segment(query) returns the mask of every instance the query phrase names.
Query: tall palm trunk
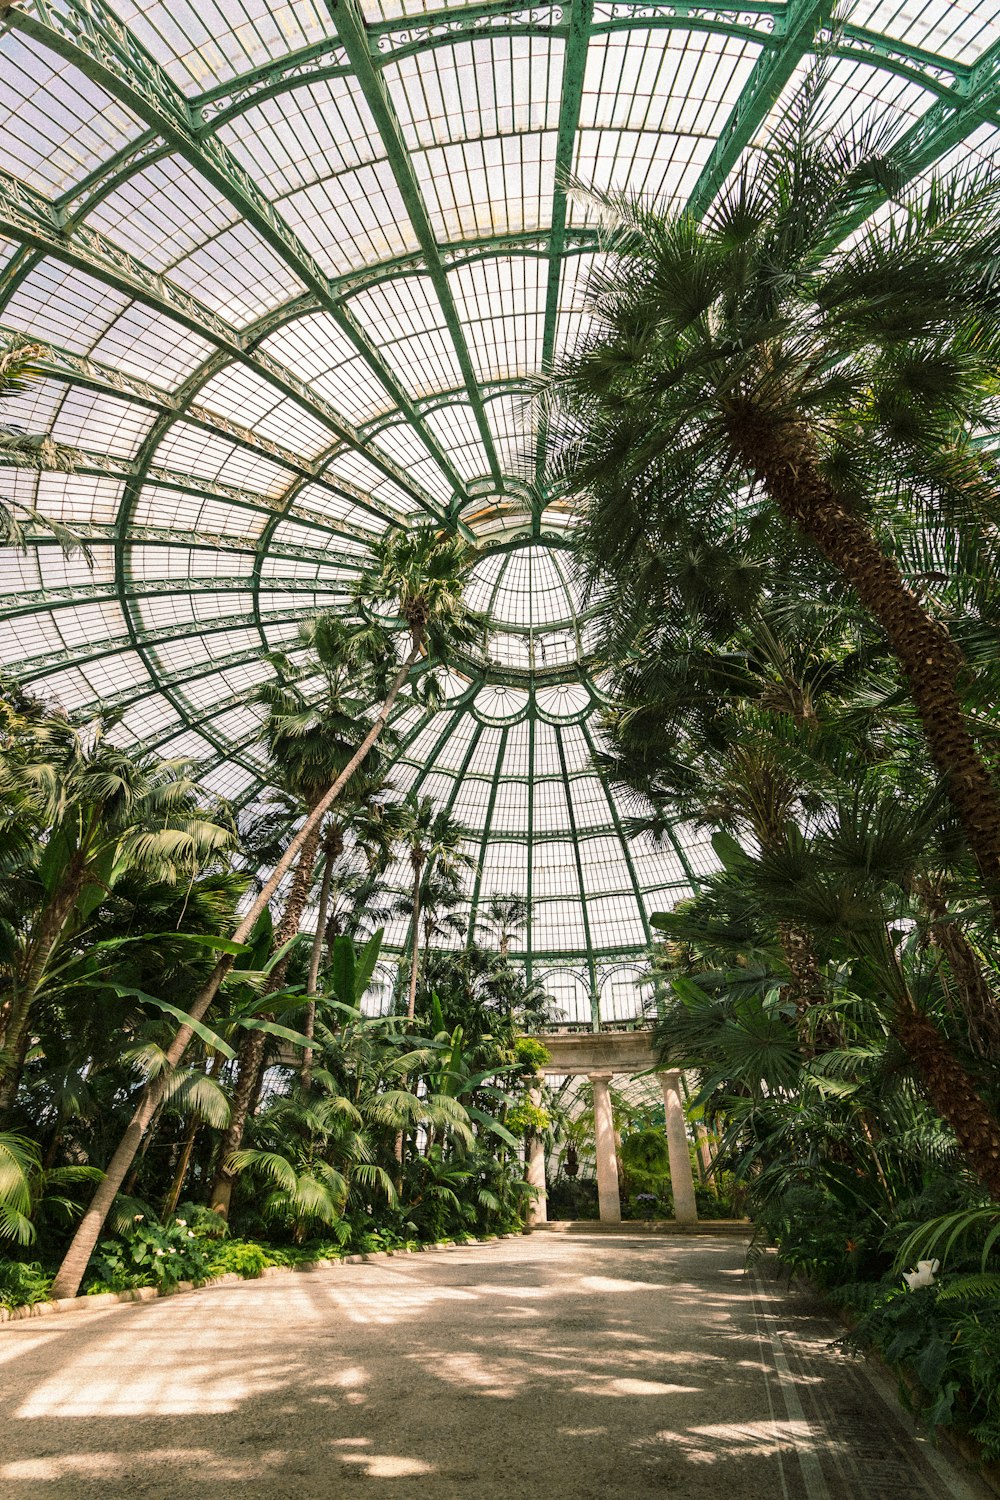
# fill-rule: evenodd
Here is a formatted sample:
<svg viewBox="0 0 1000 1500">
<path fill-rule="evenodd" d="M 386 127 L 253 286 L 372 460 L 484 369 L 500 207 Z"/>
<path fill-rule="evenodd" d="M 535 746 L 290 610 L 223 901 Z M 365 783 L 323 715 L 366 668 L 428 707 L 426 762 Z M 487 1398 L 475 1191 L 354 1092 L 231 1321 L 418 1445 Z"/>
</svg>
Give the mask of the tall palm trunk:
<svg viewBox="0 0 1000 1500">
<path fill-rule="evenodd" d="M 806 1059 L 843 1044 L 843 1036 L 836 1022 L 827 1017 L 816 1020 L 814 1009 L 825 1001 L 826 992 L 812 934 L 807 930 L 792 924 L 779 922 L 777 926 L 778 941 L 790 975 L 790 982 L 787 993 L 796 1009 L 797 1034 L 802 1055 Z"/>
<path fill-rule="evenodd" d="M 926 919 L 929 941 L 943 957 L 954 986 L 957 1007 L 967 1028 L 971 1046 L 983 1057 L 994 1063 L 1000 1059 L 1000 1008 L 981 959 L 965 932 L 950 916 L 944 895 L 938 883 L 928 875 L 913 880 L 912 887 Z"/>
<path fill-rule="evenodd" d="M 75 908 L 83 886 L 86 870 L 86 856 L 78 850 L 71 860 L 63 880 L 40 916 L 36 930 L 25 952 L 12 996 L 0 1010 L 0 1117 L 13 1108 L 28 1048 L 31 1010 L 43 981 L 47 965 Z"/>
<path fill-rule="evenodd" d="M 176 1210 L 191 1161 L 198 1134 L 202 1121 L 196 1114 L 192 1114 L 187 1126 L 180 1155 L 171 1185 L 164 1203 L 161 1218 L 163 1223 L 167 1223 Z M 213 1056 L 204 1071 L 209 1079 L 217 1078 L 225 1058 L 221 1052 L 217 1052 Z"/>
<path fill-rule="evenodd" d="M 161 1219 L 162 1223 L 168 1223 L 176 1210 L 192 1156 L 199 1128 L 201 1123 L 196 1115 L 192 1115 L 187 1125 L 180 1154 L 171 1184 L 163 1205 Z"/>
<path fill-rule="evenodd" d="M 942 1034 L 928 1016 L 919 1012 L 911 1002 L 900 1002 L 893 1013 L 893 1030 L 911 1061 L 932 1106 L 953 1129 L 965 1159 L 995 1200 L 1000 1201 L 1000 1124 Z"/>
<path fill-rule="evenodd" d="M 813 1050 L 809 1037 L 810 1011 L 826 997 L 812 933 L 792 923 L 778 921 L 776 932 L 780 949 L 790 976 L 789 997 L 795 1005 L 799 1038 L 804 1053 L 808 1054 Z M 779 857 L 786 845 L 785 822 L 785 798 L 778 799 L 778 805 L 782 810 L 777 812 L 773 792 L 773 780 L 765 769 L 763 781 L 759 764 L 756 773 L 757 788 L 765 795 L 750 798 L 747 814 L 750 827 L 763 853 Z M 755 790 L 753 778 L 746 782 L 751 793 Z"/>
<path fill-rule="evenodd" d="M 231 1155 L 241 1148 L 247 1120 L 257 1093 L 266 1050 L 267 1034 L 258 1030 L 244 1031 L 239 1049 L 236 1082 L 231 1104 L 230 1121 L 221 1139 L 216 1174 L 210 1198 L 211 1208 L 224 1219 L 228 1217 L 236 1175 L 227 1167 Z M 317 824 L 302 846 L 275 942 L 279 949 L 299 932 L 302 917 L 312 889 L 321 828 Z M 271 993 L 277 993 L 283 986 L 290 955 L 284 955 L 270 975 Z M 263 1019 L 274 1020 L 274 1015 L 265 1013 Z"/>
<path fill-rule="evenodd" d="M 315 997 L 318 991 L 319 974 L 325 931 L 327 922 L 334 867 L 343 849 L 343 832 L 338 826 L 329 833 L 325 850 L 315 932 L 311 948 L 307 990 L 308 997 L 303 1032 L 311 1043 L 314 1037 L 316 1010 Z M 303 1089 L 310 1089 L 313 1057 L 313 1047 L 304 1048 L 300 1073 L 300 1084 Z"/>
<path fill-rule="evenodd" d="M 407 1012 L 408 1021 L 413 1021 L 415 1014 L 415 1006 L 419 967 L 420 945 L 420 885 L 423 860 L 415 854 L 410 857 L 414 875 L 413 890 L 413 907 L 411 937 L 411 963 L 409 981 Z M 405 1137 L 404 1129 L 400 1128 L 397 1133 L 394 1146 L 394 1155 L 400 1169 L 400 1173 L 397 1183 L 397 1191 L 402 1192 L 402 1165 L 404 1157 Z M 409 1080 L 404 1076 L 400 1081 L 400 1085 L 405 1088 Z"/>
<path fill-rule="evenodd" d="M 822 475 L 812 438 L 802 427 L 782 426 L 754 414 L 732 419 L 731 432 L 741 454 L 786 519 L 808 538 L 853 588 L 862 604 L 882 628 L 907 680 L 933 762 L 941 774 L 991 901 L 995 925 L 1000 929 L 1000 797 L 970 731 L 957 685 L 966 661 L 944 624 L 933 617 L 906 585 L 895 562 L 882 551 L 866 522 L 847 508 Z"/>
<path fill-rule="evenodd" d="M 142 1090 L 138 1105 L 71 1242 L 53 1284 L 53 1296 L 58 1298 L 75 1296 L 112 1205 L 162 1097 L 168 1071 L 179 1063 L 192 1037 L 192 1027 L 182 1024 L 166 1052 L 166 1068 Z M 292 839 L 258 896 L 233 935 L 233 942 L 244 943 L 313 830 L 319 827 L 325 815 L 384 730 L 394 703 L 422 649 L 422 636 L 414 639 L 411 649 L 394 678 L 385 701 L 360 746 Z M 233 964 L 233 955 L 223 955 L 188 1011 L 195 1022 L 203 1019 Z"/>
<path fill-rule="evenodd" d="M 420 944 L 420 889 L 421 873 L 423 861 L 415 856 L 411 860 L 414 874 L 413 891 L 413 905 L 411 947 L 411 963 L 407 1010 L 408 1021 L 414 1019 L 419 966 Z"/>
<path fill-rule="evenodd" d="M 790 997 L 793 1001 L 800 1021 L 804 1020 L 811 1007 L 823 1001 L 824 995 L 823 983 L 818 961 L 811 935 L 807 931 L 788 923 L 780 922 L 777 930 L 779 945 L 791 976 Z"/>
</svg>

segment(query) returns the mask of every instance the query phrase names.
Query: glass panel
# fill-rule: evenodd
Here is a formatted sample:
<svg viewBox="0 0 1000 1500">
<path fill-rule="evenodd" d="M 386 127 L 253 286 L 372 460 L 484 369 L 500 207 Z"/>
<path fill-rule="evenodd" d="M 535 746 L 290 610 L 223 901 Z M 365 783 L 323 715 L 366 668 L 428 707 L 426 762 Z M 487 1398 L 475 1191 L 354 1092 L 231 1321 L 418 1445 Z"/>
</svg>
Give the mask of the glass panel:
<svg viewBox="0 0 1000 1500">
<path fill-rule="evenodd" d="M 439 0 L 363 0 L 381 89 L 351 74 L 328 5 L 317 0 L 121 0 L 116 12 L 174 87 L 185 92 L 214 169 L 206 172 L 197 140 L 183 157 L 75 63 L 10 28 L 0 38 L 0 164 L 9 174 L 0 253 L 0 327 L 51 345 L 59 372 L 3 406 L 3 423 L 84 451 L 74 473 L 3 472 L 0 492 L 18 506 L 94 531 L 93 558 L 68 557 L 32 522 L 26 551 L 0 551 L 0 653 L 25 680 L 76 716 L 117 704 L 119 742 L 195 757 L 207 788 L 252 805 L 269 784 L 251 689 L 272 670 L 259 653 L 280 647 L 304 664 L 297 628 L 317 608 L 344 610 L 373 538 L 430 512 L 463 520 L 480 547 L 467 599 L 485 617 L 479 639 L 452 664 L 440 713 L 400 701 L 390 779 L 396 793 L 429 794 L 467 826 L 475 864 L 459 910 L 487 937 L 486 905 L 494 894 L 532 895 L 536 913 L 513 949 L 530 948 L 567 1021 L 589 1025 L 595 974 L 604 1021 L 617 1024 L 639 1013 L 632 958 L 647 942 L 646 915 L 675 905 L 717 861 L 706 835 L 678 825 L 671 840 L 625 839 L 618 821 L 642 810 L 639 800 L 610 792 L 592 760 L 603 744 L 592 601 L 580 598 L 566 547 L 575 519 L 569 502 L 535 497 L 537 442 L 528 392 L 544 361 L 587 335 L 586 280 L 600 256 L 588 234 L 599 218 L 586 185 L 657 194 L 680 204 L 698 181 L 721 134 L 742 119 L 773 22 L 766 11 L 658 13 L 600 3 L 582 53 L 567 65 L 568 11 L 515 12 L 531 35 L 510 35 L 503 5 L 477 11 L 462 30 L 463 0 L 452 0 L 430 46 L 416 47 L 418 18 L 444 9 Z M 1000 40 L 1000 0 L 859 0 L 844 11 L 846 56 L 833 62 L 822 106 L 827 128 L 871 121 L 902 131 L 945 115 L 949 89 L 985 86 L 965 69 Z M 944 168 L 965 171 L 996 159 L 1000 132 L 985 99 L 964 141 L 942 132 Z M 275 208 L 266 232 L 240 215 L 246 186 L 224 172 L 227 151 Z M 753 145 L 767 142 L 811 60 L 807 52 L 767 111 Z M 568 187 L 563 265 L 553 267 L 553 202 L 561 215 Z M 295 235 L 330 281 L 306 277 Z M 387 926 L 388 953 L 407 940 L 404 916 Z M 388 968 L 369 1002 L 383 1008 L 392 987 Z M 403 858 L 388 873 L 392 889 L 409 887 Z M 891 68 L 857 28 L 881 35 Z M 59 351 L 96 362 L 89 371 L 59 360 Z M 24 196 L 21 182 L 51 201 L 51 211 Z M 26 256 L 16 236 L 33 215 Z M 67 196 L 87 182 L 94 198 Z"/>
</svg>

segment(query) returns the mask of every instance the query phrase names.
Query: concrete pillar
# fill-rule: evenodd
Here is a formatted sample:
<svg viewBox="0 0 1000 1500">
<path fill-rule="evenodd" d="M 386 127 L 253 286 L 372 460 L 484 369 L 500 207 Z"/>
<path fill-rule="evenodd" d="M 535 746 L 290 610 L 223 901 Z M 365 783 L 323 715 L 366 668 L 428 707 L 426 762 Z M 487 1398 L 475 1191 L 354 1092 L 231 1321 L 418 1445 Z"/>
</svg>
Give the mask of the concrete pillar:
<svg viewBox="0 0 1000 1500">
<path fill-rule="evenodd" d="M 680 1223 L 697 1223 L 697 1213 L 683 1102 L 681 1094 L 679 1070 L 673 1070 L 657 1074 L 664 1100 L 671 1183 L 675 1220 Z"/>
<path fill-rule="evenodd" d="M 593 1091 L 597 1172 L 600 1218 L 602 1222 L 621 1223 L 618 1167 L 612 1108 L 608 1087 L 612 1074 L 608 1072 L 589 1073 Z"/>
<path fill-rule="evenodd" d="M 532 1226 L 547 1223 L 546 1169 L 544 1140 L 537 1134 L 531 1131 L 526 1140 L 526 1179 L 532 1187 L 538 1189 L 538 1193 L 528 1208 L 528 1225 Z M 528 1101 L 537 1108 L 541 1107 L 541 1091 L 536 1087 L 529 1090 Z"/>
</svg>

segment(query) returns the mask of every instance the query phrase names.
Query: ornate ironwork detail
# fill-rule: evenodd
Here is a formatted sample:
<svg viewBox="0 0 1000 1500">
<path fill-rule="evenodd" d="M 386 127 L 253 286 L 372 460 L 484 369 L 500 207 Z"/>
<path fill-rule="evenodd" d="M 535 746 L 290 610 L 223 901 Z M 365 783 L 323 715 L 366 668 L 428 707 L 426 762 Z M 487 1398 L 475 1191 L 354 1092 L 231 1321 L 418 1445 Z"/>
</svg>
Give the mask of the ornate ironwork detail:
<svg viewBox="0 0 1000 1500">
<path fill-rule="evenodd" d="M 682 3 L 669 4 L 647 3 L 643 0 L 618 0 L 618 3 L 598 5 L 595 9 L 594 30 L 600 32 L 627 26 L 648 26 L 652 29 L 661 28 L 699 30 L 709 29 L 750 38 L 770 35 L 776 28 L 776 15 L 783 7 L 765 7 L 751 10 L 744 5 L 731 7 L 697 5 Z"/>
<path fill-rule="evenodd" d="M 118 636 L 109 636 L 91 643 L 82 653 L 79 646 L 66 647 L 25 659 L 18 664 L 18 681 L 25 682 L 46 674 L 66 663 L 83 664 L 104 655 L 113 655 L 132 648 L 133 643 L 131 635 L 125 634 Z M 193 634 L 192 622 L 186 622 L 182 625 L 172 622 L 168 625 L 142 629 L 143 646 L 154 646 L 161 643 L 188 638 Z M 246 627 L 253 617 L 245 611 L 240 613 L 220 616 L 213 615 L 210 621 L 198 622 L 194 628 L 200 637 Z M 310 606 L 299 606 L 267 616 L 268 623 L 281 623 L 309 618 Z"/>
<path fill-rule="evenodd" d="M 125 24 L 100 0 L 29 0 L 22 8 L 11 14 L 11 23 L 31 32 L 33 18 L 91 57 L 98 65 L 116 73 L 138 97 L 166 123 L 190 129 L 191 121 L 187 103 L 166 72 L 141 46 Z"/>
<path fill-rule="evenodd" d="M 455 11 L 436 20 L 431 17 L 414 24 L 411 19 L 404 28 L 380 32 L 375 37 L 378 55 L 386 62 L 401 54 L 456 40 L 469 40 L 492 33 L 529 32 L 552 35 L 566 30 L 566 7 L 562 5 L 543 5 L 517 10 L 488 11 L 470 15 Z"/>
<path fill-rule="evenodd" d="M 114 368 L 96 364 L 87 357 L 46 345 L 46 355 L 37 361 L 38 367 L 46 373 L 97 388 L 114 392 L 143 403 L 166 410 L 175 410 L 179 405 L 178 398 L 141 379 Z M 23 340 L 24 334 L 0 325 L 0 347 L 8 347 Z"/>
<path fill-rule="evenodd" d="M 33 14 L 21 11 L 12 13 L 17 27 L 58 51 L 60 38 L 96 67 L 99 79 L 126 102 L 138 102 L 141 112 L 161 127 L 164 134 L 230 202 L 234 221 L 241 214 L 281 256 L 301 282 L 327 307 L 376 375 L 404 409 L 410 409 L 408 398 L 379 354 L 331 295 L 329 278 L 251 176 L 215 135 L 197 136 L 188 102 L 164 71 L 146 53 L 124 25 L 108 11 L 103 0 L 32 0 Z M 431 514 L 439 513 L 433 499 L 402 470 L 378 453 L 367 453 L 369 459 Z M 460 481 L 431 433 L 422 432 L 423 440 L 445 474 L 461 489 Z M 131 267 L 132 257 L 110 246 L 107 252 L 121 264 Z M 336 430 L 353 442 L 348 425 L 339 417 Z M 94 234 L 84 226 L 77 234 L 83 245 Z M 172 301 L 181 296 L 179 289 L 163 282 Z"/>
<path fill-rule="evenodd" d="M 322 304 L 316 296 L 307 292 L 301 296 L 281 304 L 258 318 L 243 331 L 248 345 L 252 348 L 294 319 L 322 310 Z"/>
<path fill-rule="evenodd" d="M 332 39 L 327 43 L 309 50 L 309 55 L 292 54 L 271 64 L 266 68 L 238 78 L 225 90 L 215 90 L 191 106 L 194 117 L 207 125 L 215 125 L 252 107 L 258 97 L 294 87 L 299 83 L 309 83 L 315 79 L 348 74 L 349 66 L 347 56 L 339 42 Z"/>
<path fill-rule="evenodd" d="M 285 466 L 314 478 L 318 471 L 316 463 L 241 424 L 214 411 L 210 408 L 192 404 L 188 409 L 191 420 L 202 424 L 244 446 L 249 447 L 276 460 Z"/>
<path fill-rule="evenodd" d="M 170 149 L 157 132 L 148 132 L 129 148 L 120 153 L 98 173 L 93 174 L 62 197 L 58 203 L 59 214 L 67 219 L 82 218 L 102 199 L 112 192 L 137 169 L 170 153 Z"/>
<path fill-rule="evenodd" d="M 858 28 L 847 27 L 837 34 L 831 28 L 823 28 L 817 35 L 818 43 L 832 46 L 837 55 L 872 64 L 877 67 L 890 68 L 939 93 L 949 92 L 962 84 L 967 71 L 943 59 L 933 59 L 902 46 L 895 45 L 888 39 Z"/>
<path fill-rule="evenodd" d="M 263 547 L 259 538 L 246 533 L 229 533 L 198 530 L 187 531 L 169 527 L 131 523 L 125 535 L 120 534 L 117 524 L 82 521 L 73 524 L 74 534 L 84 542 L 123 547 L 149 545 L 193 549 L 208 549 L 226 553 L 260 554 L 267 558 L 292 559 L 356 572 L 361 563 L 338 552 L 333 544 L 310 546 L 305 544 L 285 543 Z M 28 535 L 27 541 L 34 546 L 59 546 L 59 540 L 46 532 Z M 244 586 L 251 587 L 245 578 Z"/>
</svg>

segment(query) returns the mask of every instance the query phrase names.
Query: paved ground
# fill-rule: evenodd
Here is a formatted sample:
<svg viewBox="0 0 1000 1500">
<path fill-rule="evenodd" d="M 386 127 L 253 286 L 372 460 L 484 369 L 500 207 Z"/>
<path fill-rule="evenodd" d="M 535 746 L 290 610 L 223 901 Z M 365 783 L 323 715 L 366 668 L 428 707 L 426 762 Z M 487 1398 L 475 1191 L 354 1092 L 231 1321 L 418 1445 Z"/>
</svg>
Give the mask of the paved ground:
<svg viewBox="0 0 1000 1500">
<path fill-rule="evenodd" d="M 9 1324 L 0 1328 L 0 1492 L 5 1500 L 109 1500 L 137 1496 L 168 1500 L 347 1500 L 386 1496 L 409 1500 L 632 1500 L 673 1495 L 698 1500 L 979 1500 L 984 1490 L 910 1433 L 857 1363 L 828 1348 L 833 1333 L 804 1298 L 744 1276 L 741 1241 L 537 1236 L 484 1246 L 208 1289 L 167 1300 Z"/>
</svg>

